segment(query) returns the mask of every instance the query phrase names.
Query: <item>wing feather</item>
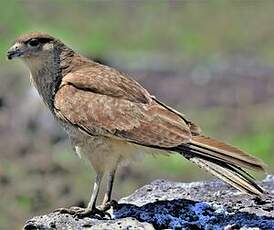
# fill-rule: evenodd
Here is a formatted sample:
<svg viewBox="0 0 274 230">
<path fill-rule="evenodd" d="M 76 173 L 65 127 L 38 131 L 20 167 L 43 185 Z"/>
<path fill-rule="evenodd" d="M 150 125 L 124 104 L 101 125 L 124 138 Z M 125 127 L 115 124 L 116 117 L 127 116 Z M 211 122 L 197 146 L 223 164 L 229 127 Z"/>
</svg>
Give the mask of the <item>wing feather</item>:
<svg viewBox="0 0 274 230">
<path fill-rule="evenodd" d="M 121 98 L 125 99 L 129 101 L 141 103 L 147 103 L 152 100 L 150 94 L 137 82 L 129 78 L 129 77 L 114 69 L 97 63 L 93 63 L 93 64 L 74 72 L 67 74 L 62 80 L 63 84 L 73 84 L 76 88 L 92 92 L 117 98 Z"/>
<path fill-rule="evenodd" d="M 93 130 L 93 133 L 88 133 L 91 135 L 102 135 L 120 138 L 139 144 L 148 146 L 171 147 L 176 146 L 180 144 L 189 142 L 191 136 L 189 128 L 180 117 L 151 101 L 151 103 L 137 103 L 123 98 L 119 98 L 92 92 L 93 91 L 82 90 L 76 87 L 72 84 L 63 84 L 56 94 L 54 103 L 57 115 L 62 119 L 66 118 L 67 121 L 79 127 L 83 127 L 83 130 Z"/>
</svg>

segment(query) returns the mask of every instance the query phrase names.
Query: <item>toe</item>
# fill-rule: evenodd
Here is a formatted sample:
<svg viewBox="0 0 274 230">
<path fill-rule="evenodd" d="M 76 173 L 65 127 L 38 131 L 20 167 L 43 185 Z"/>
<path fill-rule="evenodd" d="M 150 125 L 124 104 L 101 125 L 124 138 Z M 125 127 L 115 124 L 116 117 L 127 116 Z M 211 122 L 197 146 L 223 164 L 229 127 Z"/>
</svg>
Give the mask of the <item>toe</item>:
<svg viewBox="0 0 274 230">
<path fill-rule="evenodd" d="M 111 207 L 113 207 L 113 209 L 116 209 L 118 206 L 119 205 L 117 201 L 115 200 L 111 200 L 110 203 Z"/>
<path fill-rule="evenodd" d="M 91 216 L 92 214 L 92 210 L 90 209 L 84 209 L 84 210 L 80 212 L 76 212 L 74 215 L 74 217 L 82 218 Z"/>
<path fill-rule="evenodd" d="M 111 219 L 111 215 L 104 210 L 99 209 L 95 208 L 85 208 L 75 207 L 72 207 L 68 208 L 61 208 L 54 210 L 54 212 L 58 212 L 62 214 L 68 214 L 72 215 L 76 218 L 94 217 L 102 219 L 107 218 L 107 219 Z"/>
<path fill-rule="evenodd" d="M 94 217 L 102 219 L 108 218 L 106 219 L 111 219 L 111 215 L 108 213 L 99 209 L 95 208 L 92 209 L 87 209 L 83 212 L 79 213 L 76 213 L 75 216 L 77 216 L 79 218 L 90 217 Z"/>
<path fill-rule="evenodd" d="M 65 214 L 76 215 L 74 214 L 82 212 L 86 209 L 79 207 L 72 207 L 68 208 L 61 208 L 54 210 L 54 212 L 58 212 L 62 214 Z"/>
<path fill-rule="evenodd" d="M 111 208 L 116 209 L 118 206 L 118 202 L 114 200 L 111 201 L 106 203 L 98 207 L 98 209 L 104 212 L 109 210 Z"/>
</svg>

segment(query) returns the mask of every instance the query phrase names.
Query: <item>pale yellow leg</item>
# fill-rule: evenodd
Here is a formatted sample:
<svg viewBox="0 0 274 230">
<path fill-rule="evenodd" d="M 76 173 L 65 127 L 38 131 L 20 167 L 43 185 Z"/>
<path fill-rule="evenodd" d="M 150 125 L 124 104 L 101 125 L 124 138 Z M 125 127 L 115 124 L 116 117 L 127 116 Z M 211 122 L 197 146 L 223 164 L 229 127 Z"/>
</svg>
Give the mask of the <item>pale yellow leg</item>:
<svg viewBox="0 0 274 230">
<path fill-rule="evenodd" d="M 105 194 L 104 197 L 102 204 L 102 206 L 104 206 L 109 202 L 111 201 L 111 197 L 113 186 L 116 170 L 116 169 L 112 171 L 109 174 L 107 182 L 107 189 Z"/>
<path fill-rule="evenodd" d="M 93 189 L 90 200 L 88 204 L 88 207 L 86 208 L 93 210 L 91 209 L 95 209 L 96 205 L 96 201 L 98 196 L 99 191 L 101 182 L 103 175 L 103 173 L 99 172 L 101 173 L 97 173 L 93 187 Z"/>
</svg>

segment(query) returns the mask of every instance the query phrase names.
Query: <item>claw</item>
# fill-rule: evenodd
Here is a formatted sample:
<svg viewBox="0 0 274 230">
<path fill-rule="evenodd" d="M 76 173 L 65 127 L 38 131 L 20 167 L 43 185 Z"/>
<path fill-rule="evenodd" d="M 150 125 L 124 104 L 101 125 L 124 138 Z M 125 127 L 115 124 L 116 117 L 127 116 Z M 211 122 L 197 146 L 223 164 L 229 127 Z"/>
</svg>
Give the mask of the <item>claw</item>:
<svg viewBox="0 0 274 230">
<path fill-rule="evenodd" d="M 110 208 L 116 209 L 118 206 L 118 202 L 114 200 L 110 200 L 112 201 L 107 202 L 104 204 L 99 206 L 98 209 L 104 212 L 108 211 Z"/>
<path fill-rule="evenodd" d="M 92 209 L 88 208 L 75 207 L 71 207 L 69 208 L 61 208 L 54 210 L 54 212 L 58 212 L 62 214 L 69 214 L 73 216 L 74 217 L 78 218 L 93 217 L 104 219 L 104 218 L 111 219 L 111 215 L 104 210 L 99 209 L 95 208 Z"/>
<path fill-rule="evenodd" d="M 107 216 L 110 217 L 109 214 L 96 208 L 91 209 L 87 208 L 88 209 L 84 209 L 83 211 L 75 213 L 74 216 L 80 218 L 88 217 L 93 216 L 100 216 L 98 217 L 103 218 Z"/>
<path fill-rule="evenodd" d="M 79 207 L 71 207 L 69 208 L 59 208 L 55 210 L 54 211 L 54 212 L 58 212 L 62 214 L 67 214 L 74 215 L 79 212 L 82 212 L 86 209 Z"/>
</svg>

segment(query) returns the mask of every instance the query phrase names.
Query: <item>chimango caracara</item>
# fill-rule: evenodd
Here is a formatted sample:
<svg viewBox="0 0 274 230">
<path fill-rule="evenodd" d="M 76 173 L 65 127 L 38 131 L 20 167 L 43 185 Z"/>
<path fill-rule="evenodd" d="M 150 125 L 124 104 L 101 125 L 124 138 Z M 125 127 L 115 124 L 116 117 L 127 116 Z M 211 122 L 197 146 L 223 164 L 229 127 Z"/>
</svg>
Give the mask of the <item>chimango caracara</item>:
<svg viewBox="0 0 274 230">
<path fill-rule="evenodd" d="M 132 158 L 141 152 L 149 152 L 146 150 L 163 150 L 169 153 L 177 153 L 218 177 L 239 190 L 255 195 L 260 195 L 265 191 L 255 183 L 250 175 L 241 168 L 263 170 L 263 165 L 260 161 L 237 148 L 233 147 L 214 139 L 202 135 L 199 127 L 187 119 L 184 115 L 162 103 L 153 96 L 143 87 L 125 74 L 110 67 L 102 65 L 84 57 L 67 46 L 61 41 L 45 33 L 37 32 L 19 36 L 12 47 L 8 51 L 8 58 L 21 57 L 30 70 L 32 81 L 45 103 L 60 125 L 64 127 L 70 138 L 75 151 L 86 155 L 96 172 L 96 176 L 92 194 L 87 209 L 71 208 L 66 210 L 71 213 L 82 216 L 100 212 L 96 205 L 96 201 L 102 178 L 104 174 L 108 174 L 107 187 L 100 210 L 106 210 L 111 202 L 111 193 L 116 169 L 121 162 Z"/>
</svg>

